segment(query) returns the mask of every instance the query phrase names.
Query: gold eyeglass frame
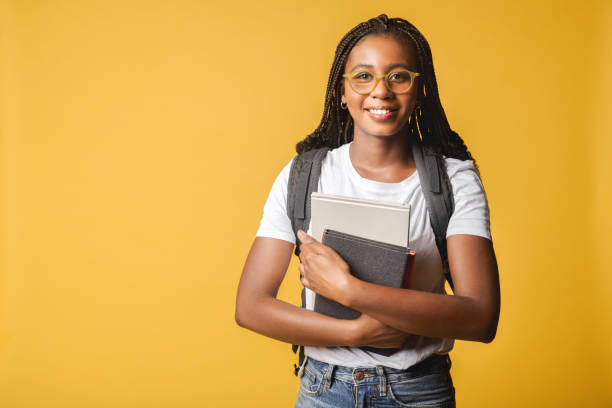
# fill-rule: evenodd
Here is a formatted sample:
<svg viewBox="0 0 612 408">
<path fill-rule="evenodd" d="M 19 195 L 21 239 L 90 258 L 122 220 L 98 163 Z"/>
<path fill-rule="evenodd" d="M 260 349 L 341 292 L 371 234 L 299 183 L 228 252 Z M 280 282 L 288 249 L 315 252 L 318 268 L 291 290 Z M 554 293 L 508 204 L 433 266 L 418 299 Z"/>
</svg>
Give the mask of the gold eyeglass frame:
<svg viewBox="0 0 612 408">
<path fill-rule="evenodd" d="M 356 70 L 347 74 L 343 74 L 342 77 L 348 80 L 351 89 L 357 93 L 361 95 L 366 95 L 370 93 L 375 90 L 377 86 L 380 79 L 384 78 L 385 85 L 389 91 L 395 94 L 404 94 L 409 92 L 412 88 L 416 77 L 421 75 L 420 73 L 412 71 L 407 69 L 401 68 L 392 69 L 392 70 L 385 74 L 377 75 L 370 71 L 365 69 Z M 410 86 L 406 91 L 398 92 L 393 91 L 390 86 L 389 81 L 389 75 L 398 72 L 408 72 L 410 76 L 411 80 Z M 366 92 L 357 91 L 353 85 L 352 78 L 362 72 L 367 73 L 371 75 L 375 78 L 374 84 L 370 90 Z"/>
</svg>

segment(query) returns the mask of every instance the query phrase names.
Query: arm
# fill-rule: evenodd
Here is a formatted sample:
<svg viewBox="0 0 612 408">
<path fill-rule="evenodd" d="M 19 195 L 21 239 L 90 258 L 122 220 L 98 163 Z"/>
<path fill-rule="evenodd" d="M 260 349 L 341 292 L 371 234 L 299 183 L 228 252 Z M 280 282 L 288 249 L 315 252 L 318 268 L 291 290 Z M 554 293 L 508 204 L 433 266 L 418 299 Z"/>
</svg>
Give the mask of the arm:
<svg viewBox="0 0 612 408">
<path fill-rule="evenodd" d="M 440 337 L 489 342 L 494 339 L 497 327 L 500 305 L 500 295 L 497 265 L 491 242 L 486 238 L 470 235 L 453 235 L 448 238 L 449 265 L 455 287 L 454 296 L 411 290 L 390 288 L 356 280 L 347 293 L 344 301 L 348 306 L 369 314 L 384 323 L 404 331 L 435 337 Z"/>
<path fill-rule="evenodd" d="M 276 299 L 278 290 L 288 267 L 294 246 L 290 242 L 272 238 L 256 237 L 247 257 L 238 289 L 236 304 L 236 320 L 239 325 L 273 338 L 290 343 L 319 346 L 348 344 L 347 334 L 350 328 L 343 322 L 337 322 L 333 319 Z"/>
<path fill-rule="evenodd" d="M 332 318 L 276 299 L 277 292 L 286 273 L 292 254 L 294 245 L 290 242 L 274 238 L 256 237 L 246 260 L 237 293 L 235 317 L 239 325 L 275 339 L 290 343 L 313 346 L 368 345 L 397 347 L 406 339 L 406 334 L 391 328 L 367 316 L 352 321 Z"/>
<path fill-rule="evenodd" d="M 497 265 L 492 244 L 488 239 L 472 235 L 453 235 L 448 237 L 447 244 L 450 270 L 455 286 L 454 296 L 404 289 L 393 288 L 369 283 L 359 280 L 352 276 L 339 256 L 333 250 L 300 232 L 300 240 L 303 236 L 309 245 L 302 245 L 300 270 L 304 275 L 302 283 L 316 292 L 369 315 L 382 322 L 401 331 L 432 337 L 440 337 L 489 342 L 495 337 L 500 307 L 500 295 Z"/>
</svg>

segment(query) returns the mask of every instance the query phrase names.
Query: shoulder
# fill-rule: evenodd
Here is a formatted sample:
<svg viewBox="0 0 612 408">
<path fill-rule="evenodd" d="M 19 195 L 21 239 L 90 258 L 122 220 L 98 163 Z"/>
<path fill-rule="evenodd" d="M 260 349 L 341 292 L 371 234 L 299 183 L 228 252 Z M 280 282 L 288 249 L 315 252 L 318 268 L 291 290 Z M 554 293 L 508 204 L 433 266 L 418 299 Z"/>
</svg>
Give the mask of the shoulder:
<svg viewBox="0 0 612 408">
<path fill-rule="evenodd" d="M 295 156 L 292 159 L 285 163 L 273 182 L 268 201 L 266 205 L 270 204 L 270 203 L 273 198 L 275 202 L 279 203 L 283 203 L 283 206 L 286 205 L 286 199 L 287 191 L 292 165 L 295 160 Z"/>
<path fill-rule="evenodd" d="M 322 168 L 329 169 L 330 167 L 334 168 L 340 166 L 344 157 L 343 150 L 347 147 L 344 145 L 334 148 L 324 147 L 310 150 L 301 154 L 296 155 L 288 162 L 284 166 L 278 175 L 275 184 L 279 184 L 279 189 L 282 193 L 286 194 L 291 182 L 292 186 L 298 181 L 294 178 L 303 170 L 303 164 L 307 162 L 321 162 Z"/>
<path fill-rule="evenodd" d="M 295 156 L 290 161 L 285 163 L 281 169 L 277 174 L 275 179 L 272 185 L 272 191 L 271 189 L 272 194 L 281 195 L 286 194 L 289 177 L 293 162 L 295 161 Z"/>
<path fill-rule="evenodd" d="M 473 160 L 462 160 L 454 158 L 451 158 L 443 156 L 447 169 L 449 176 L 453 176 L 461 172 L 472 172 L 478 174 L 475 166 Z"/>
<path fill-rule="evenodd" d="M 447 168 L 447 172 L 452 186 L 454 201 L 454 210 L 448 225 L 447 236 L 458 234 L 469 234 L 491 239 L 488 200 L 479 173 L 472 160 L 462 160 L 451 158 L 445 158 Z"/>
<path fill-rule="evenodd" d="M 454 190 L 461 189 L 471 186 L 480 190 L 484 190 L 480 176 L 480 175 L 474 164 L 473 160 L 461 160 L 453 158 L 445 158 L 446 170 Z"/>
<path fill-rule="evenodd" d="M 288 179 L 291 168 L 296 159 L 296 156 L 295 156 L 288 161 L 283 167 L 278 175 L 278 178 L 284 179 Z"/>
<path fill-rule="evenodd" d="M 287 187 L 289 176 L 289 172 L 294 159 L 292 159 L 284 165 L 273 183 L 266 201 L 263 208 L 263 214 L 256 236 L 267 237 L 285 240 L 290 242 L 295 243 L 295 236 L 292 229 L 291 222 L 287 215 L 286 206 L 287 198 Z"/>
<path fill-rule="evenodd" d="M 332 169 L 332 168 L 338 170 L 343 166 L 344 162 L 348 156 L 347 154 L 348 144 L 345 144 L 337 147 L 324 147 L 316 148 L 295 156 L 291 161 L 303 162 L 320 162 L 322 167 L 327 170 Z M 291 162 L 287 165 L 291 168 Z M 294 166 L 295 169 L 300 166 Z"/>
</svg>

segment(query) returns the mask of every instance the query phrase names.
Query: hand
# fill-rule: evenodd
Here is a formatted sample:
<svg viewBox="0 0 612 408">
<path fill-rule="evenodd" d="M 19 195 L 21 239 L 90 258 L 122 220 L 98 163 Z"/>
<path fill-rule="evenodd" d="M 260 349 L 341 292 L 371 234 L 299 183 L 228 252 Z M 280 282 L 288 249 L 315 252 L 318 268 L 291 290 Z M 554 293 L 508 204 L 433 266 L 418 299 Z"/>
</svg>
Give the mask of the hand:
<svg viewBox="0 0 612 408">
<path fill-rule="evenodd" d="M 400 331 L 384 324 L 378 320 L 362 312 L 360 317 L 354 320 L 356 326 L 354 343 L 349 346 L 355 347 L 368 346 L 387 348 L 393 348 L 402 349 L 408 340 L 416 337 L 414 335 Z"/>
<path fill-rule="evenodd" d="M 321 243 L 301 230 L 298 230 L 298 238 L 301 243 L 299 256 L 301 263 L 298 269 L 301 274 L 301 281 L 304 286 L 318 294 L 337 301 L 341 303 L 350 287 L 350 280 L 354 279 L 350 273 L 349 266 L 332 248 Z"/>
</svg>

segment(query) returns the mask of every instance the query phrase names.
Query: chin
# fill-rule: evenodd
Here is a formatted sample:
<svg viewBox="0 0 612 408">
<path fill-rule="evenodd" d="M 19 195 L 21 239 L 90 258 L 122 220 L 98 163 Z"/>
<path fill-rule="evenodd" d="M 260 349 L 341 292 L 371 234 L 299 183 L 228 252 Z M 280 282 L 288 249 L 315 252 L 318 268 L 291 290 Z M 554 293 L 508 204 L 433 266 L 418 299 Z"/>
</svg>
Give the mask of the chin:
<svg viewBox="0 0 612 408">
<path fill-rule="evenodd" d="M 373 120 L 368 117 L 364 117 L 362 121 L 360 121 L 361 126 L 354 124 L 355 128 L 360 130 L 364 134 L 377 137 L 391 137 L 401 132 L 404 130 L 408 121 L 401 121 L 396 120 L 385 122 L 377 122 Z"/>
<path fill-rule="evenodd" d="M 379 128 L 381 127 L 374 129 L 362 129 L 362 133 L 371 136 L 381 138 L 389 138 L 394 136 L 401 132 L 402 128 L 392 127 L 394 128 Z"/>
</svg>

